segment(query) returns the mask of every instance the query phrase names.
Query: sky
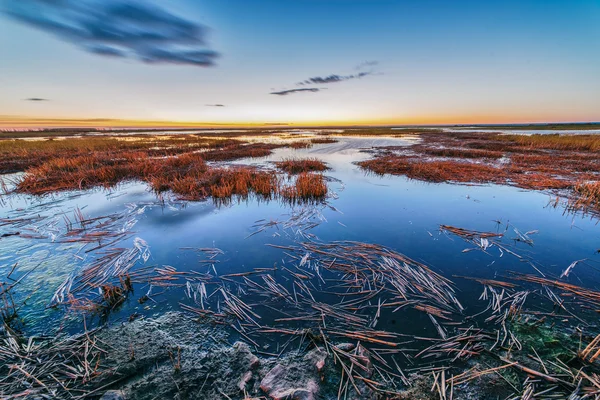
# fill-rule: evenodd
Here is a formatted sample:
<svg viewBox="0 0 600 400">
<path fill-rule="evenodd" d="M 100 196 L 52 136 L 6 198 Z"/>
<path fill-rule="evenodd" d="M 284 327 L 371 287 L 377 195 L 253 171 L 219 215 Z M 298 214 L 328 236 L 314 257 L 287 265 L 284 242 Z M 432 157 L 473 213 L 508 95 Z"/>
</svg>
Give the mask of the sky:
<svg viewBox="0 0 600 400">
<path fill-rule="evenodd" d="M 173 0 L 165 1 L 99 0 L 0 0 L 0 126 L 141 125 L 147 126 L 200 124 L 205 126 L 283 124 L 298 125 L 362 125 L 451 124 L 600 121 L 600 0 L 439 1 L 421 0 Z"/>
</svg>

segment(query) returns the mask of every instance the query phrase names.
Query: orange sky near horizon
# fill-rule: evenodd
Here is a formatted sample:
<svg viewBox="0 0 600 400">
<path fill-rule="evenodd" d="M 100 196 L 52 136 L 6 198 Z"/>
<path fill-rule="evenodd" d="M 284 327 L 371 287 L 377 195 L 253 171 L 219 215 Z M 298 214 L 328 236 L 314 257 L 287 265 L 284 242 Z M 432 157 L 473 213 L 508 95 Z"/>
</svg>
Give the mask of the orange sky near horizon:
<svg viewBox="0 0 600 400">
<path fill-rule="evenodd" d="M 327 120 L 279 122 L 253 122 L 243 121 L 221 122 L 202 121 L 134 120 L 102 118 L 93 119 L 39 118 L 0 117 L 0 129 L 8 130 L 13 129 L 18 130 L 54 128 L 121 128 L 125 129 L 132 128 L 235 128 L 279 127 L 364 126 L 427 125 L 479 125 L 569 123 L 591 123 L 600 122 L 592 118 L 588 119 L 579 118 L 575 119 L 559 119 L 527 117 L 507 117 L 488 115 L 479 116 L 451 116 L 427 117 L 419 116 L 395 119 L 347 120 Z"/>
</svg>

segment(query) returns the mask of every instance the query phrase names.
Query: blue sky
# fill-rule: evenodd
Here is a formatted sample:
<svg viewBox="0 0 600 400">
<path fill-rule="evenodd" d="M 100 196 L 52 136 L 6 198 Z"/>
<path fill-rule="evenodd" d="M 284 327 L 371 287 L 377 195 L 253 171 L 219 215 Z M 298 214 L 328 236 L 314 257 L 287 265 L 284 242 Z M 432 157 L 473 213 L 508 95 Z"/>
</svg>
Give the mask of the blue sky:
<svg viewBox="0 0 600 400">
<path fill-rule="evenodd" d="M 573 121 L 600 121 L 600 0 L 542 1 L 266 0 L 174 0 L 166 2 L 119 0 L 0 0 L 0 114 L 5 121 L 36 118 L 85 119 L 107 118 L 127 120 L 220 123 L 293 123 L 298 124 L 335 123 L 453 123 Z M 125 19 L 119 21 L 77 9 L 84 3 Z M 337 75 L 336 82 L 297 85 L 310 78 L 325 78 Z M 85 23 L 88 30 L 71 29 Z"/>
</svg>

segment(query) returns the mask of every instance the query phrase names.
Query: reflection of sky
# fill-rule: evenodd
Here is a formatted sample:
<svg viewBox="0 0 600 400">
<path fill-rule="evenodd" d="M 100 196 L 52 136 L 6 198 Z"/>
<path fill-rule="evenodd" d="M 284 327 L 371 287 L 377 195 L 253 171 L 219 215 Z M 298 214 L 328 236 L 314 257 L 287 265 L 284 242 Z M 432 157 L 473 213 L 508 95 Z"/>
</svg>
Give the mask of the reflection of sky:
<svg viewBox="0 0 600 400">
<path fill-rule="evenodd" d="M 193 121 L 227 123 L 293 122 L 298 123 L 459 123 L 600 120 L 599 44 L 600 38 L 600 4 L 594 0 L 552 1 L 533 0 L 440 2 L 435 0 L 419 1 L 326 0 L 260 1 L 224 0 L 216 2 L 179 1 L 153 2 L 168 11 L 209 28 L 206 39 L 209 48 L 221 54 L 213 68 L 157 64 L 149 65 L 130 59 L 119 59 L 87 53 L 74 44 L 0 14 L 0 113 L 17 118 L 109 118 L 150 121 Z M 298 88 L 297 82 L 313 77 L 357 74 L 355 67 L 366 61 L 379 61 L 379 65 L 367 68 L 373 75 L 317 87 L 326 89 L 319 92 L 274 96 L 269 92 Z M 23 101 L 37 96 L 51 101 Z M 226 107 L 206 107 L 222 103 Z"/>
<path fill-rule="evenodd" d="M 456 275 L 503 279 L 507 271 L 536 272 L 528 264 L 507 253 L 500 257 L 497 248 L 491 248 L 488 255 L 479 251 L 461 252 L 472 246 L 455 237 L 439 234 L 438 227 L 442 224 L 483 231 L 503 230 L 507 223 L 511 224 L 503 243 L 515 246 L 513 250 L 534 260 L 539 268 L 550 276 L 559 275 L 572 261 L 588 258 L 590 263 L 600 262 L 600 256 L 595 254 L 600 238 L 596 219 L 564 215 L 562 209 L 548 207 L 549 196 L 539 192 L 530 192 L 511 187 L 429 184 L 400 177 L 378 177 L 366 174 L 351 162 L 360 157 L 369 157 L 365 153 L 329 154 L 321 150 L 329 146 L 344 146 L 346 139 L 342 138 L 340 144 L 318 145 L 306 150 L 277 149 L 270 158 L 245 162 L 263 162 L 293 156 L 310 156 L 326 160 L 333 169 L 326 174 L 342 181 L 328 184 L 339 195 L 328 202 L 340 212 L 324 207 L 323 214 L 327 220 L 312 231 L 323 241 L 352 240 L 382 244 L 425 264 L 456 282 L 460 288 L 459 299 L 466 307 L 475 302 L 482 290 L 479 285 L 452 277 Z M 248 200 L 217 209 L 211 202 L 191 203 L 181 209 L 156 206 L 148 207 L 133 229 L 135 234 L 148 242 L 152 254 L 148 265 L 171 265 L 179 270 L 212 271 L 197 252 L 180 249 L 186 247 L 203 248 L 216 246 L 224 251 L 215 267 L 219 274 L 242 272 L 257 268 L 271 268 L 276 262 L 280 267 L 286 257 L 281 250 L 267 247 L 266 243 L 289 245 L 292 239 L 273 227 L 244 240 L 257 229 L 252 227 L 257 220 L 287 220 L 291 209 L 276 202 L 267 203 Z M 28 282 L 41 289 L 30 302 L 38 307 L 46 303 L 55 288 L 73 267 L 80 267 L 83 263 L 72 256 L 77 248 L 40 241 L 29 241 L 18 238 L 2 239 L 0 250 L 0 270 L 4 271 L 17 259 L 27 259 L 30 254 L 45 260 L 44 267 L 32 274 Z M 94 216 L 123 211 L 127 203 L 152 201 L 153 196 L 144 185 L 127 184 L 109 198 L 101 191 L 92 192 L 55 205 L 52 214 L 60 216 L 59 210 L 67 210 L 70 216 L 77 205 L 86 215 Z M 138 304 L 136 300 L 146 292 L 148 288 L 138 288 L 131 301 L 116 318 L 127 318 L 131 312 L 152 313 L 178 307 L 177 303 L 185 300 L 183 290 L 172 290 L 156 297 L 157 303 Z M 568 280 L 576 285 L 595 286 L 600 278 L 597 271 L 580 263 Z M 522 232 L 540 230 L 533 236 L 534 246 L 512 242 L 514 226 Z M 0 218 L 15 216 L 16 210 L 32 203 L 22 200 L 0 209 Z M 129 239 L 118 246 L 132 246 Z M 503 224 L 499 229 L 494 220 L 501 220 Z"/>
</svg>

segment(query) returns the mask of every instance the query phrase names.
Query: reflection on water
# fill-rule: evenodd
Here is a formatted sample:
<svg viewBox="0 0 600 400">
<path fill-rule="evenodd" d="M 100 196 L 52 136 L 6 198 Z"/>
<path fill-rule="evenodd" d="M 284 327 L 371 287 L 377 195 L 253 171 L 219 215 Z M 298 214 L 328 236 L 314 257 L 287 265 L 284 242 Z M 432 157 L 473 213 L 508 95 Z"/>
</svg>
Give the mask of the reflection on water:
<svg viewBox="0 0 600 400">
<path fill-rule="evenodd" d="M 594 288 L 599 281 L 597 249 L 600 245 L 600 229 L 594 219 L 563 214 L 562 210 L 548 207 L 548 195 L 504 186 L 474 186 L 443 184 L 428 184 L 399 177 L 379 177 L 363 173 L 354 163 L 371 156 L 361 150 L 373 147 L 407 145 L 407 139 L 338 137 L 339 142 L 298 150 L 278 149 L 268 158 L 237 161 L 244 164 L 263 164 L 291 157 L 315 157 L 328 163 L 331 195 L 326 205 L 297 207 L 254 199 L 235 201 L 230 205 L 218 207 L 211 202 L 187 203 L 156 199 L 143 183 L 127 183 L 109 192 L 100 190 L 35 198 L 28 196 L 10 196 L 0 207 L 0 235 L 20 233 L 0 238 L 0 276 L 4 279 L 14 266 L 13 279 L 30 273 L 19 285 L 15 301 L 22 305 L 19 311 L 26 332 L 51 333 L 64 326 L 76 330 L 82 328 L 77 314 L 69 313 L 73 321 L 65 325 L 63 307 L 49 308 L 57 291 L 75 273 L 81 272 L 116 248 L 129 249 L 134 247 L 136 238 L 142 239 L 149 247 L 148 259 L 135 258 L 131 271 L 148 267 L 173 268 L 180 272 L 215 275 L 240 274 L 283 266 L 299 274 L 285 249 L 265 245 L 290 246 L 299 241 L 313 240 L 322 243 L 345 241 L 376 243 L 403 254 L 455 282 L 457 296 L 467 313 L 481 309 L 478 300 L 481 290 L 480 284 L 456 276 L 501 279 L 511 271 L 535 274 L 538 270 L 551 277 L 558 276 L 575 260 L 588 260 L 572 270 L 568 278 L 571 283 Z M 149 315 L 180 308 L 180 303 L 190 304 L 189 289 L 146 283 L 137 284 L 125 303 L 111 313 L 111 320 L 124 320 L 134 313 Z M 68 240 L 80 214 L 87 220 L 113 214 L 130 216 L 119 221 L 122 236 L 85 242 Z M 492 248 L 481 251 L 463 251 L 474 247 L 460 238 L 440 231 L 441 224 L 481 231 L 505 231 L 504 244 L 518 256 Z M 429 319 L 414 315 L 386 312 L 382 326 L 389 330 L 401 332 L 408 329 L 401 318 L 412 318 L 410 332 L 436 335 Z M 531 236 L 533 244 L 519 240 L 518 232 L 539 231 Z M 197 249 L 216 249 L 223 251 L 212 258 Z"/>
</svg>

